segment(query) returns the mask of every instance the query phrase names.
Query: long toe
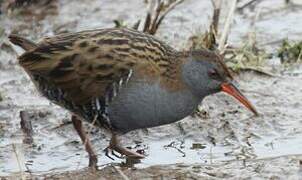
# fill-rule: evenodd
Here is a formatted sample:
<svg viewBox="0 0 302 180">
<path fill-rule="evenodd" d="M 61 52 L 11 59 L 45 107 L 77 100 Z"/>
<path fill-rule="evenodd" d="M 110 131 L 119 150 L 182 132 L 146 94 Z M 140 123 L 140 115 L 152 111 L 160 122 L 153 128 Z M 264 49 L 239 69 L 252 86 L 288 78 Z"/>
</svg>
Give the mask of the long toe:
<svg viewBox="0 0 302 180">
<path fill-rule="evenodd" d="M 125 156 L 116 154 L 114 150 L 112 150 L 111 153 L 112 155 L 120 159 L 123 159 L 124 157 Z"/>
<path fill-rule="evenodd" d="M 130 157 L 134 159 L 142 159 L 146 157 L 144 155 L 130 150 L 130 149 L 117 145 L 116 145 L 112 147 L 111 146 L 112 150 L 114 150 L 119 153 L 126 156 Z"/>
<path fill-rule="evenodd" d="M 105 156 L 112 160 L 116 160 L 109 155 L 110 150 L 112 153 L 112 149 L 111 149 L 108 147 L 103 150 L 105 152 Z"/>
</svg>

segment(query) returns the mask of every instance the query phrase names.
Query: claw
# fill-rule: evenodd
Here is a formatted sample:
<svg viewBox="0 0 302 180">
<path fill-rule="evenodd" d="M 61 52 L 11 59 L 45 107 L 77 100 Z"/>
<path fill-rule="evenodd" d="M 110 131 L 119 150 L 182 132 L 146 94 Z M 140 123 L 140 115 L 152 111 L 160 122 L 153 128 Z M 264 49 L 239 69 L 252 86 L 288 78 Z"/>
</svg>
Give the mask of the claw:
<svg viewBox="0 0 302 180">
<path fill-rule="evenodd" d="M 111 151 L 112 155 L 113 155 L 118 158 L 121 159 L 123 159 L 123 155 L 120 155 L 116 154 L 114 150 Z"/>
<path fill-rule="evenodd" d="M 131 157 L 129 158 L 136 159 L 141 159 L 145 157 L 144 155 L 137 152 L 134 152 L 127 148 L 123 147 L 120 145 L 116 135 L 113 133 L 111 134 L 113 134 L 111 139 L 110 142 L 109 146 L 105 149 L 105 155 L 111 159 L 114 160 L 113 158 L 109 156 L 109 148 L 110 150 L 112 155 L 118 158 L 124 158 L 124 156 Z M 114 152 L 116 152 L 122 155 L 120 156 L 118 155 Z"/>
<path fill-rule="evenodd" d="M 109 155 L 109 151 L 112 151 L 109 147 L 105 148 L 103 151 L 105 152 L 105 156 L 106 156 L 112 160 L 116 160 Z M 110 149 L 111 150 L 109 150 L 109 149 Z"/>
</svg>

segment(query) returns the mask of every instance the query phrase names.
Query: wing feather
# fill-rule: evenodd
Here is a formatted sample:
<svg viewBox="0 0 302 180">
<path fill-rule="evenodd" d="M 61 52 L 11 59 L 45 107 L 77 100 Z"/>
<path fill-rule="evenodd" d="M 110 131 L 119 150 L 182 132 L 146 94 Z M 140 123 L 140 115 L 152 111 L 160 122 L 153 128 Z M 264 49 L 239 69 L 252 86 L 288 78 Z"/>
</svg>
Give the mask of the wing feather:
<svg viewBox="0 0 302 180">
<path fill-rule="evenodd" d="M 156 62 L 159 60 L 165 60 L 167 55 L 162 53 L 162 48 L 159 50 L 161 53 L 152 53 L 152 51 L 157 51 L 155 46 L 149 47 L 151 40 L 145 41 L 139 41 L 134 38 L 145 38 L 145 35 L 138 36 L 137 34 L 132 35 L 128 33 L 120 32 L 124 30 L 116 30 L 115 35 L 112 31 L 106 30 L 99 30 L 97 31 L 86 31 L 81 33 L 67 34 L 44 39 L 44 41 L 40 42 L 36 48 L 23 54 L 19 59 L 20 63 L 31 76 L 39 76 L 43 78 L 50 84 L 65 92 L 66 99 L 78 104 L 84 104 L 96 98 L 105 96 L 107 90 L 116 82 L 117 86 L 121 82 L 127 81 L 136 67 L 143 67 L 139 70 L 143 73 L 151 72 L 158 75 L 162 71 Z"/>
</svg>

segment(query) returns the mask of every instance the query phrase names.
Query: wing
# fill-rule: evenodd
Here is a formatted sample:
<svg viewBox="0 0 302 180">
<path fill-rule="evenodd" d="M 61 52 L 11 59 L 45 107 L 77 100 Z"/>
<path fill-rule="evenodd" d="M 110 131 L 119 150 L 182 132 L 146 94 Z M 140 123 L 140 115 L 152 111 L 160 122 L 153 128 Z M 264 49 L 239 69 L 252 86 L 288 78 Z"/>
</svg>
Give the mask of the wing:
<svg viewBox="0 0 302 180">
<path fill-rule="evenodd" d="M 130 36 L 125 36 L 124 32 L 117 34 L 109 33 L 107 29 L 106 31 L 87 31 L 79 33 L 62 35 L 51 38 L 47 38 L 39 44 L 37 48 L 25 53 L 19 58 L 20 63 L 29 74 L 35 76 L 39 76 L 43 78 L 49 83 L 65 92 L 65 98 L 76 104 L 84 104 L 97 97 L 104 97 L 109 88 L 115 85 L 120 85 L 128 81 L 134 71 L 139 72 L 143 75 L 147 73 L 153 73 L 152 77 L 158 76 L 161 72 L 161 66 L 154 59 L 161 60 L 167 58 L 164 53 L 152 53 L 150 48 L 142 41 L 138 42 Z"/>
</svg>

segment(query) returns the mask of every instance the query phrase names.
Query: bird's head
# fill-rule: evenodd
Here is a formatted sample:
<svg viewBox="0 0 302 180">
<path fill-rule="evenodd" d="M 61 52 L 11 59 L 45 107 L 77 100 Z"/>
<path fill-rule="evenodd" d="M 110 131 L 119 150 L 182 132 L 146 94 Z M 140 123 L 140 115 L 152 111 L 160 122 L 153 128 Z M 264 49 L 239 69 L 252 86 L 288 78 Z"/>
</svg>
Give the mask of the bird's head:
<svg viewBox="0 0 302 180">
<path fill-rule="evenodd" d="M 189 52 L 187 56 L 182 68 L 182 76 L 184 80 L 187 85 L 195 95 L 199 96 L 201 99 L 208 95 L 220 92 L 222 91 L 234 97 L 235 98 L 256 115 L 258 114 L 254 107 L 249 101 L 239 90 L 233 83 L 233 78 L 228 69 L 222 60 L 222 56 L 214 52 L 205 50 L 197 50 Z"/>
</svg>

